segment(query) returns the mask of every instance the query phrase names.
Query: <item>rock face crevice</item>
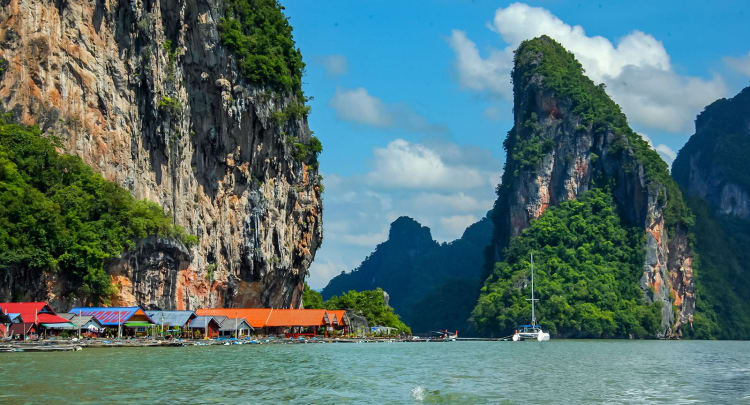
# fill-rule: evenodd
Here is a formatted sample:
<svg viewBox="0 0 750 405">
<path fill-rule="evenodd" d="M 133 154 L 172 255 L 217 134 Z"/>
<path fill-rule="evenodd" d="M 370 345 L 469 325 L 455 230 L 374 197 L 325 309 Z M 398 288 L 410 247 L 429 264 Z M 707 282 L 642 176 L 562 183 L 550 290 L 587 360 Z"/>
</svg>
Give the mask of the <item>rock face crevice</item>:
<svg viewBox="0 0 750 405">
<path fill-rule="evenodd" d="M 576 199 L 583 193 L 595 187 L 609 187 L 612 191 L 621 216 L 630 226 L 638 226 L 644 230 L 646 252 L 641 284 L 646 301 L 662 301 L 662 329 L 665 335 L 673 335 L 682 325 L 691 321 L 695 310 L 695 294 L 692 265 L 693 254 L 688 241 L 688 229 L 680 226 L 668 227 L 665 218 L 668 191 L 665 185 L 648 178 L 644 165 L 638 158 L 630 140 L 610 127 L 588 124 L 582 116 L 574 111 L 574 101 L 550 88 L 541 74 L 535 74 L 524 80 L 514 74 L 514 123 L 505 145 L 509 152 L 502 183 L 498 190 L 498 199 L 492 214 L 495 225 L 494 241 L 488 251 L 488 265 L 500 260 L 511 238 L 520 234 L 535 219 L 542 215 L 549 206 L 555 206 L 564 201 Z M 542 150 L 531 163 L 515 159 L 511 154 L 523 149 L 520 145 L 528 139 L 536 139 Z M 542 54 L 530 58 L 532 66 L 523 68 L 532 69 L 544 62 Z M 677 306 L 676 317 L 673 306 Z"/>
<path fill-rule="evenodd" d="M 0 56 L 9 63 L 0 83 L 0 106 L 28 124 L 38 124 L 42 129 L 62 137 L 65 152 L 77 154 L 98 173 L 130 190 L 135 197 L 155 201 L 170 212 L 175 222 L 200 239 L 190 254 L 176 253 L 169 243 L 142 242 L 149 249 L 126 253 L 108 269 L 119 290 L 118 302 L 164 308 L 194 308 L 201 305 L 298 307 L 304 278 L 322 239 L 320 181 L 316 168 L 295 160 L 292 142 L 309 143 L 311 133 L 303 116 L 282 122 L 274 116 L 293 101 L 289 98 L 244 80 L 231 53 L 221 45 L 217 25 L 224 14 L 220 0 L 82 1 L 53 2 L 9 0 L 0 11 Z M 40 285 L 42 294 L 50 289 Z"/>
</svg>

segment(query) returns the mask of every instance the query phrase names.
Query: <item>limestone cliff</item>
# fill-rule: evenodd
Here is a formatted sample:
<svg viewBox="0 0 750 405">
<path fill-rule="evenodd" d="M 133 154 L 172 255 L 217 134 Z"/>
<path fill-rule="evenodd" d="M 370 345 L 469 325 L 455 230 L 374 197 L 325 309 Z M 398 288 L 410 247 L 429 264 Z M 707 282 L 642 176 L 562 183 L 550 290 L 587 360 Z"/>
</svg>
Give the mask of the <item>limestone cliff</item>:
<svg viewBox="0 0 750 405">
<path fill-rule="evenodd" d="M 706 108 L 696 119 L 696 131 L 680 152 L 673 165 L 673 174 L 677 182 L 684 188 L 688 195 L 696 196 L 706 200 L 723 215 L 729 215 L 750 220 L 750 178 L 747 173 L 747 152 L 750 148 L 750 86 L 732 98 L 717 100 Z"/>
<path fill-rule="evenodd" d="M 170 212 L 175 222 L 200 239 L 191 253 L 167 240 L 146 240 L 108 268 L 120 291 L 116 303 L 180 309 L 201 306 L 255 306 L 296 307 L 300 302 L 304 277 L 322 239 L 320 184 L 316 162 L 300 158 L 294 146 L 308 144 L 312 136 L 304 115 L 284 114 L 295 98 L 251 82 L 241 74 L 236 57 L 221 42 L 217 25 L 225 13 L 223 0 L 46 1 L 36 0 L 2 0 L 0 12 L 0 59 L 7 61 L 0 75 L 0 106 L 28 124 L 34 123 L 63 139 L 65 152 L 78 155 L 103 176 L 127 188 L 135 197 L 153 200 Z M 39 288 L 51 298 L 56 298 L 54 280 Z"/>
<path fill-rule="evenodd" d="M 610 187 L 621 216 L 631 226 L 640 226 L 645 232 L 646 253 L 640 285 L 647 300 L 662 302 L 662 331 L 669 335 L 691 320 L 695 306 L 695 292 L 693 282 L 693 256 L 687 237 L 688 228 L 681 216 L 685 216 L 681 195 L 668 174 L 667 167 L 639 136 L 631 130 L 619 108 L 606 96 L 603 86 L 595 86 L 583 74 L 579 63 L 557 43 L 546 36 L 524 43 L 516 53 L 516 63 L 513 74 L 514 94 L 514 126 L 510 131 L 504 145 L 508 155 L 493 214 L 495 225 L 494 241 L 487 253 L 489 267 L 503 257 L 503 248 L 535 219 L 541 216 L 547 208 L 578 197 L 594 187 Z"/>
<path fill-rule="evenodd" d="M 750 260 L 750 180 L 746 157 L 750 151 L 750 86 L 731 99 L 719 99 L 705 108 L 695 121 L 695 133 L 680 151 L 673 164 L 672 175 L 682 188 L 695 215 L 695 249 L 700 259 L 700 268 L 696 281 L 699 297 L 695 322 L 691 331 L 695 338 L 750 339 L 750 274 L 747 270 L 747 264 Z"/>
</svg>

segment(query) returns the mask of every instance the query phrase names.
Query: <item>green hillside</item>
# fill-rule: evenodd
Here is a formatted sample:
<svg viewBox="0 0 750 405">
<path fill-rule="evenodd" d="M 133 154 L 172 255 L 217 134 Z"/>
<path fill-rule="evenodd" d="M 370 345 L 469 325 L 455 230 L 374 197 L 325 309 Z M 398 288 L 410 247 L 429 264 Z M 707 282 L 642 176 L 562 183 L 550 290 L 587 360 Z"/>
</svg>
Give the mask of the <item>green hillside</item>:
<svg viewBox="0 0 750 405">
<path fill-rule="evenodd" d="M 73 289 L 72 294 L 94 304 L 106 301 L 113 288 L 104 267 L 107 260 L 118 257 L 127 249 L 134 247 L 137 240 L 152 235 L 176 237 L 188 246 L 198 242 L 194 236 L 187 235 L 181 227 L 173 226 L 170 218 L 156 203 L 134 199 L 127 190 L 102 178 L 76 156 L 60 154 L 56 151 L 57 139 L 43 136 L 39 128 L 16 124 L 7 114 L 0 116 L 0 273 L 8 281 L 23 272 L 23 278 L 39 278 L 43 272 L 60 274 L 70 283 Z M 28 291 L 15 291 L 10 299 L 20 299 Z"/>
<path fill-rule="evenodd" d="M 530 255 L 534 253 L 535 271 L 535 294 L 540 300 L 537 307 L 540 323 L 554 335 L 569 337 L 640 337 L 653 336 L 659 324 L 660 304 L 645 305 L 638 281 L 642 273 L 644 254 L 642 229 L 625 227 L 616 212 L 613 197 L 599 188 L 586 193 L 578 200 L 563 202 L 560 206 L 551 208 L 520 235 L 512 240 L 506 251 L 504 260 L 495 264 L 494 269 L 481 291 L 481 296 L 471 318 L 484 333 L 496 336 L 507 335 L 520 324 L 529 323 L 531 316 L 530 294 Z"/>
</svg>

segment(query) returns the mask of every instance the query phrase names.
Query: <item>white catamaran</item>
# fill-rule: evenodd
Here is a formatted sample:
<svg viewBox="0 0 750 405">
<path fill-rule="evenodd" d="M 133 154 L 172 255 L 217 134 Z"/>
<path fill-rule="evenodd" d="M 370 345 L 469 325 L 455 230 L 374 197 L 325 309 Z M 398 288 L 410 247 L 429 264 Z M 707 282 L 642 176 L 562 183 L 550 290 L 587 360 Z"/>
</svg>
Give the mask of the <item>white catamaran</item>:
<svg viewBox="0 0 750 405">
<path fill-rule="evenodd" d="M 530 325 L 520 325 L 512 337 L 512 341 L 522 341 L 528 339 L 536 340 L 540 342 L 549 341 L 550 337 L 549 333 L 543 331 L 540 326 L 537 326 L 535 314 L 535 301 L 539 300 L 534 298 L 534 278 L 533 253 L 531 255 L 531 291 L 532 289 L 531 299 L 526 299 L 531 301 L 532 307 L 532 316 Z"/>
</svg>

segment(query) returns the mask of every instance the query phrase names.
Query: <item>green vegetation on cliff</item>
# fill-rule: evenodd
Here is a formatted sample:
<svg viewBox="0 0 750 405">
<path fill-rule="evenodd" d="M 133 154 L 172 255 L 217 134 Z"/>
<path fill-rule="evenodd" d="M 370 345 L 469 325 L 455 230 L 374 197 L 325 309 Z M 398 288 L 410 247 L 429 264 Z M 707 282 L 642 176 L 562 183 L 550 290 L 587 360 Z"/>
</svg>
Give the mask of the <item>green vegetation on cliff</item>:
<svg viewBox="0 0 750 405">
<path fill-rule="evenodd" d="M 700 270 L 695 272 L 697 293 L 696 312 L 692 325 L 683 329 L 688 337 L 703 339 L 750 339 L 750 272 L 746 271 L 750 258 L 750 222 L 739 218 L 720 215 L 714 212 L 707 202 L 698 197 L 687 199 L 695 215 L 696 221 L 694 232 L 696 238 L 695 246 L 700 264 Z"/>
<path fill-rule="evenodd" d="M 472 314 L 472 319 L 483 333 L 496 336 L 509 335 L 520 324 L 527 324 L 531 318 L 530 291 L 530 254 L 534 252 L 535 270 L 535 294 L 540 300 L 537 307 L 540 323 L 553 334 L 569 337 L 645 337 L 654 335 L 660 323 L 660 304 L 646 305 L 637 282 L 642 273 L 645 253 L 642 229 L 625 227 L 617 214 L 612 196 L 598 188 L 583 194 L 579 200 L 563 202 L 557 207 L 551 207 L 509 244 L 503 261 L 495 263 L 494 270 L 482 288 L 478 303 Z"/>
<path fill-rule="evenodd" d="M 692 225 L 693 219 L 677 185 L 670 176 L 668 166 L 640 135 L 633 131 L 628 125 L 626 117 L 619 106 L 606 94 L 604 85 L 597 85 L 585 75 L 581 65 L 572 54 L 551 38 L 544 36 L 522 42 L 516 51 L 514 69 L 512 73 L 515 100 L 523 99 L 529 89 L 538 86 L 554 94 L 554 96 L 571 104 L 571 114 L 580 117 L 579 129 L 591 130 L 599 137 L 611 132 L 615 138 L 614 148 L 610 151 L 615 155 L 625 153 L 628 145 L 637 162 L 643 165 L 647 181 L 666 187 L 665 221 L 668 227 Z M 508 155 L 503 183 L 512 183 L 520 168 L 535 168 L 544 154 L 552 148 L 551 140 L 534 130 L 537 123 L 536 112 L 521 112 L 525 126 L 529 127 L 528 131 L 511 131 L 504 144 Z"/>
<path fill-rule="evenodd" d="M 296 120 L 308 116 L 310 110 L 302 89 L 302 78 L 305 67 L 300 50 L 296 47 L 292 32 L 292 28 L 283 12 L 284 8 L 277 0 L 224 0 L 225 15 L 221 20 L 218 27 L 222 43 L 236 55 L 243 76 L 251 82 L 263 86 L 267 86 L 280 94 L 289 94 L 294 97 L 285 107 L 274 112 L 272 117 L 280 127 L 292 120 Z M 308 142 L 299 142 L 295 136 L 292 140 L 293 153 L 296 161 L 318 169 L 317 155 L 322 151 L 322 145 L 318 137 L 312 136 Z"/>
<path fill-rule="evenodd" d="M 119 257 L 125 250 L 134 248 L 137 240 L 152 235 L 175 237 L 189 246 L 197 242 L 195 236 L 187 235 L 181 227 L 173 226 L 169 216 L 155 203 L 134 199 L 127 190 L 102 178 L 76 156 L 60 154 L 56 151 L 56 139 L 43 137 L 39 128 L 20 125 L 12 121 L 8 115 L 0 115 L 0 274 L 21 269 L 32 277 L 39 276 L 44 272 L 59 274 L 75 288 L 75 294 L 94 304 L 106 301 L 113 288 L 104 267 L 108 260 Z"/>
<path fill-rule="evenodd" d="M 330 310 L 339 309 L 350 309 L 366 318 L 371 326 L 386 326 L 395 328 L 401 333 L 411 334 L 411 330 L 394 312 L 393 308 L 385 304 L 384 293 L 382 289 L 378 288 L 374 290 L 360 291 L 351 290 L 339 296 L 335 296 L 325 301 L 325 308 Z"/>
<path fill-rule="evenodd" d="M 305 101 L 302 92 L 302 77 L 305 66 L 301 53 L 296 47 L 292 34 L 292 28 L 283 12 L 283 8 L 277 0 L 224 0 L 225 17 L 220 20 L 219 29 L 222 43 L 236 54 L 243 74 L 251 82 L 270 87 L 277 91 L 293 94 L 301 101 Z"/>
</svg>

